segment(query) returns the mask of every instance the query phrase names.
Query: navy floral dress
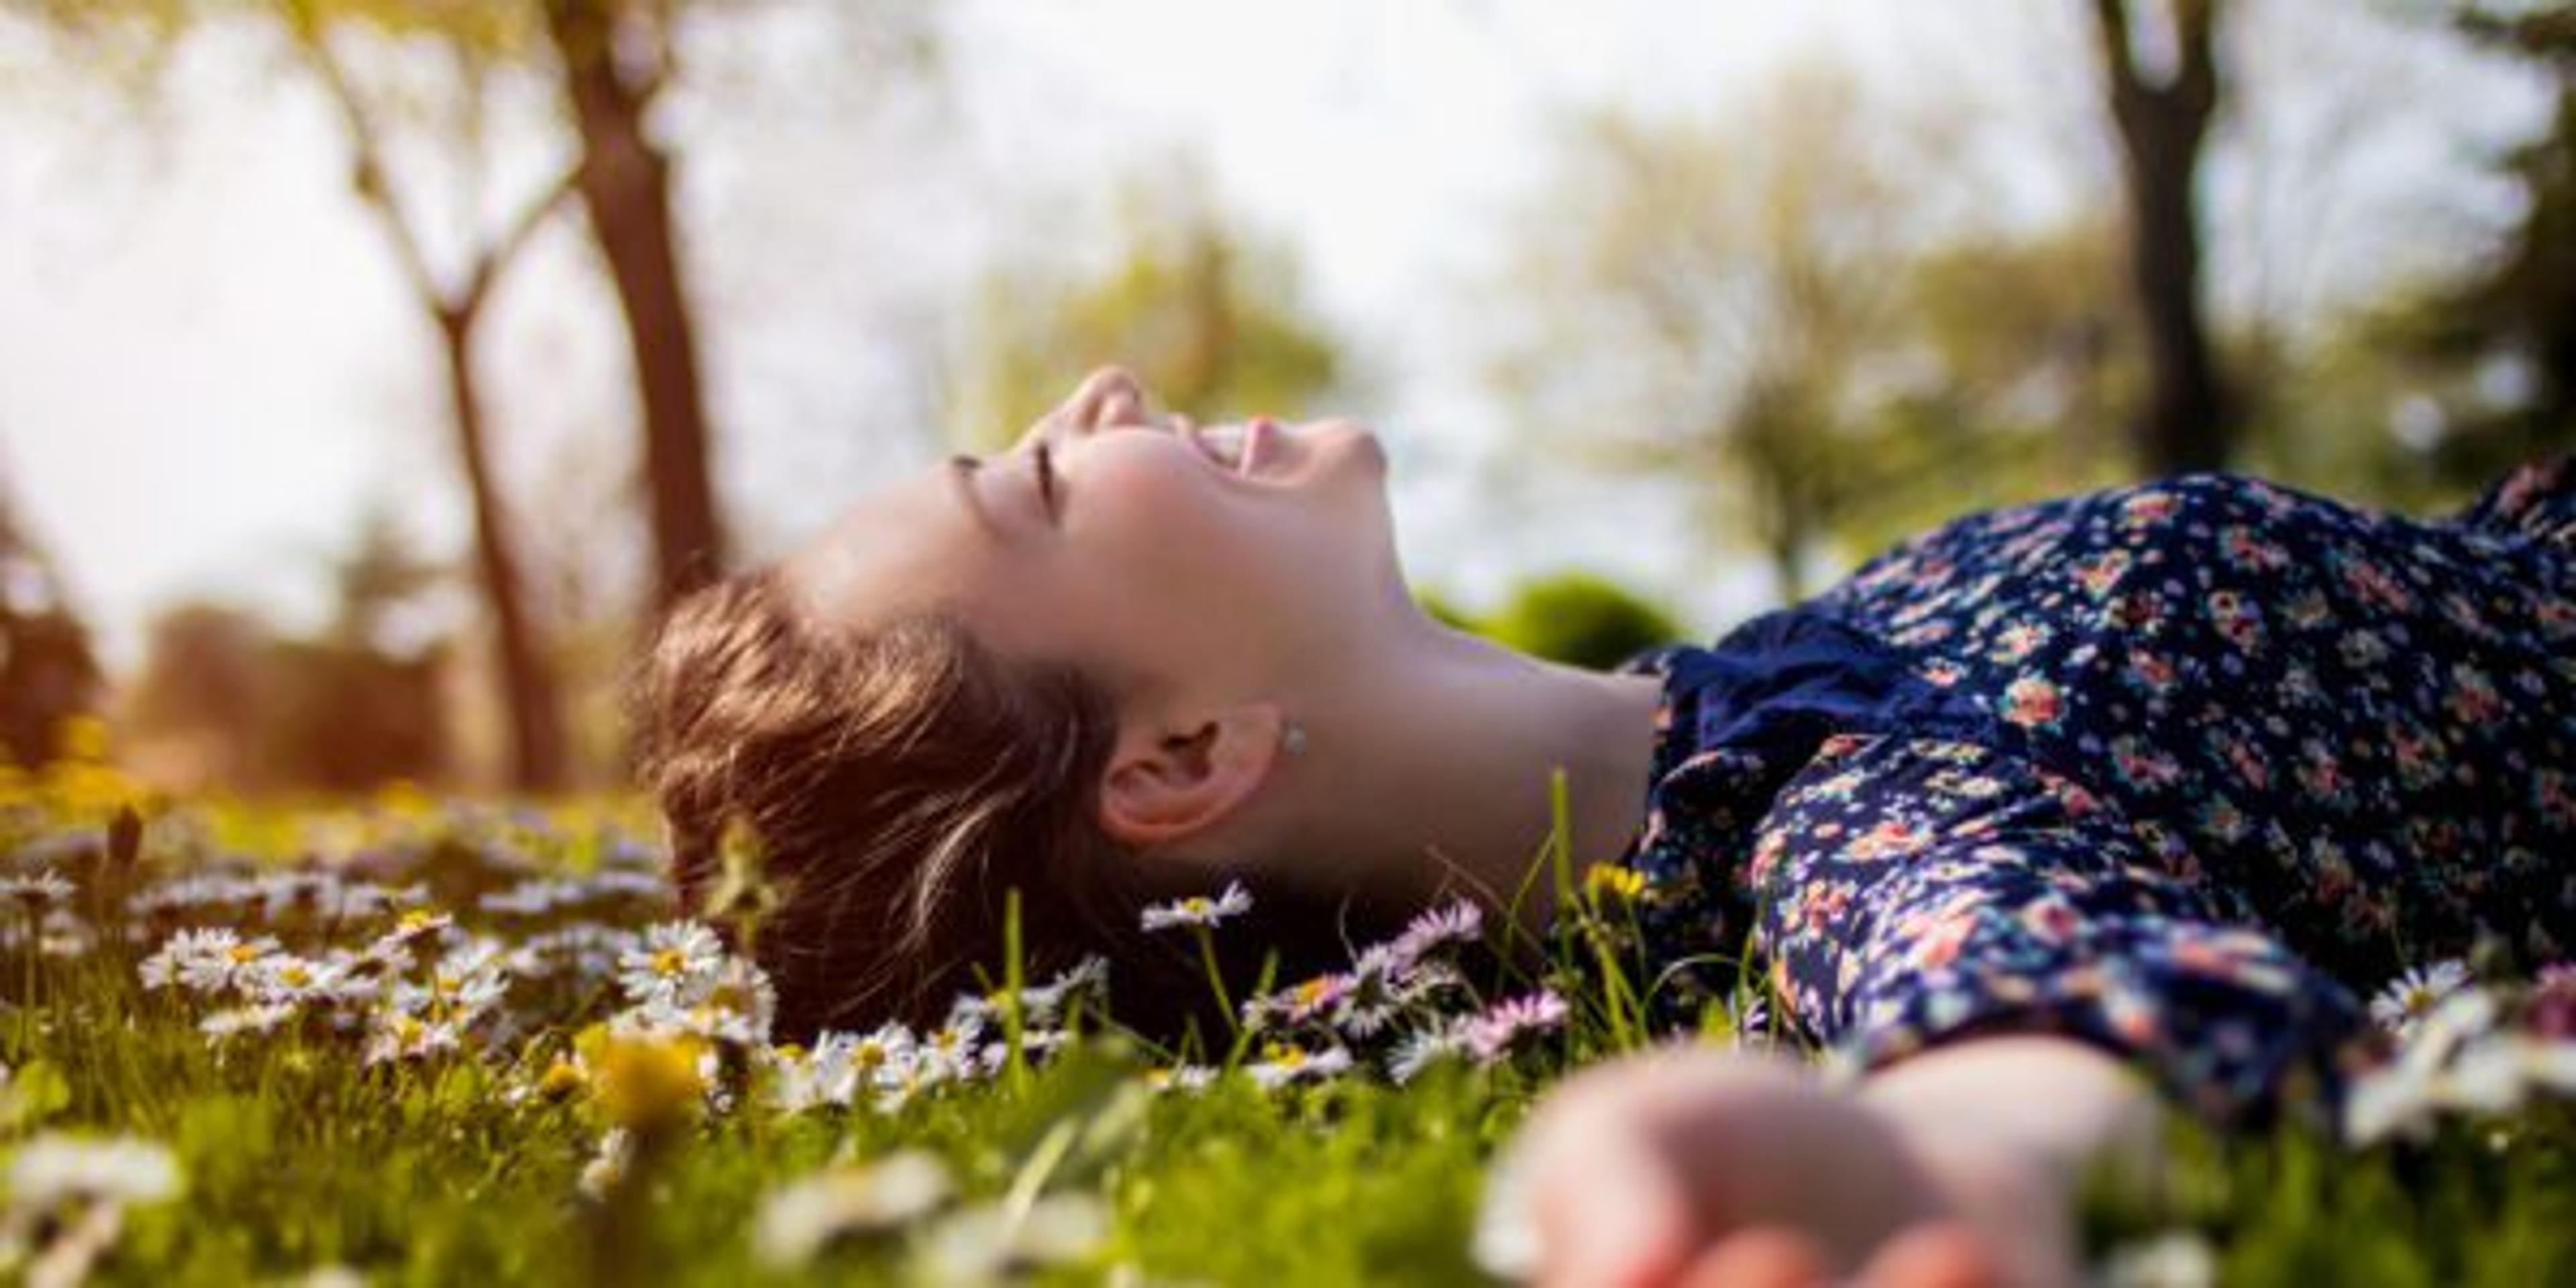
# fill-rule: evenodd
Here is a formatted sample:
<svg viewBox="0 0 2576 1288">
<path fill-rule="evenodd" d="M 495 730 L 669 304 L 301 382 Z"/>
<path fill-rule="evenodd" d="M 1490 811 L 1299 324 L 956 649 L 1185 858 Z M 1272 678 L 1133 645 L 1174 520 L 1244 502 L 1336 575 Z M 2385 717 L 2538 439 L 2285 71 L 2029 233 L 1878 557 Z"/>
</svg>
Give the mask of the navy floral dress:
<svg viewBox="0 0 2576 1288">
<path fill-rule="evenodd" d="M 1665 681 L 1646 821 L 1623 860 L 1646 877 L 1638 905 L 1662 1014 L 1681 1022 L 1742 980 L 1846 1078 L 1972 1032 L 2053 1031 L 2129 1056 L 2177 1104 L 2220 1126 L 2263 1124 L 2290 1106 L 2332 1122 L 2352 1073 L 2386 1054 L 2361 1001 L 2402 971 L 2495 938 L 2526 966 L 2576 952 L 2576 460 L 2563 455 L 2500 478 L 2461 512 L 2428 521 L 2360 508 L 2240 474 L 2193 474 L 1970 515 L 1888 549 L 1812 600 L 1747 620 L 1710 647 L 1665 646 L 1625 664 Z"/>
</svg>

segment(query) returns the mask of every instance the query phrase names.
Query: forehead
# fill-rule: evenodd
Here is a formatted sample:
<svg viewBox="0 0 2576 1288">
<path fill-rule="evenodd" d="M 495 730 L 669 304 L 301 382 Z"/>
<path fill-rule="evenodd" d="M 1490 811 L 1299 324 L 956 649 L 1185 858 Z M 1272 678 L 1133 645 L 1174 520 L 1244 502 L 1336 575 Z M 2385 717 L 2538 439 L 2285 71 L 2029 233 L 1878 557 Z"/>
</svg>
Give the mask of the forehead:
<svg viewBox="0 0 2576 1288">
<path fill-rule="evenodd" d="M 782 582 L 805 611 L 826 622 L 858 630 L 891 617 L 939 606 L 961 597 L 989 553 L 992 538 L 961 495 L 961 483 L 944 462 L 916 472 L 864 496 L 779 562 Z"/>
</svg>

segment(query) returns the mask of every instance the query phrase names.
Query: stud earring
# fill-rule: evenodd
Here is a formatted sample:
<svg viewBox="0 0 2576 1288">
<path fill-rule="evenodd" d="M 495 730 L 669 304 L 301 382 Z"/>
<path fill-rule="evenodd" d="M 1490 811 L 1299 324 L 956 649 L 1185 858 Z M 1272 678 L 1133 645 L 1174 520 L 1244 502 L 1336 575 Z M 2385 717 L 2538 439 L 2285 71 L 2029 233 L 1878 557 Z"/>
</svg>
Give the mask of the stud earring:
<svg viewBox="0 0 2576 1288">
<path fill-rule="evenodd" d="M 1284 723 L 1281 735 L 1281 746 L 1285 754 L 1292 756 L 1300 755 L 1306 747 L 1306 734 L 1302 725 L 1292 720 Z"/>
</svg>

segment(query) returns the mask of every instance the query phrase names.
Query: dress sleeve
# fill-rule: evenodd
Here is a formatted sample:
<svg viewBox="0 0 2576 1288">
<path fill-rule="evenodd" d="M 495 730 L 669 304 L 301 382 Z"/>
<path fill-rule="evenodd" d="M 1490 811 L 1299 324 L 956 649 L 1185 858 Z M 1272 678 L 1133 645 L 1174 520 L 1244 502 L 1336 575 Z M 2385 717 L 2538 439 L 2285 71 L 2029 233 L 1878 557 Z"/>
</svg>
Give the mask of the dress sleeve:
<svg viewBox="0 0 2576 1288">
<path fill-rule="evenodd" d="M 1776 1004 L 1829 1050 L 1828 1065 L 1850 1078 L 1938 1044 L 1991 1032 L 2051 1032 L 2086 1041 L 2127 1058 L 2176 1104 L 2220 1127 L 2267 1124 L 2292 1098 L 2333 1122 L 2370 1030 L 2358 1000 L 2259 926 L 2222 917 L 2218 900 L 2157 864 L 2125 818 L 2083 786 L 2011 754 L 1972 743 L 1891 735 L 1837 735 L 1786 785 L 1759 827 L 1744 875 Z"/>
</svg>

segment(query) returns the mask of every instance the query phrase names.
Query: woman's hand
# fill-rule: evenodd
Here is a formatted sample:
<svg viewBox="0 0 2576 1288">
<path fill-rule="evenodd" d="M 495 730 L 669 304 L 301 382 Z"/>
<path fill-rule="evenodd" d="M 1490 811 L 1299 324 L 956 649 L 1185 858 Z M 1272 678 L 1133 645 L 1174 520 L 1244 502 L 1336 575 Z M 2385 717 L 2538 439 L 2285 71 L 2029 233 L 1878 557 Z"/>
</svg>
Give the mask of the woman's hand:
<svg viewBox="0 0 2576 1288">
<path fill-rule="evenodd" d="M 1783 1056 L 1701 1049 L 1659 1053 L 1604 1065 L 1571 1079 L 1543 1104 L 1505 1162 L 1538 1242 L 1537 1283 L 1550 1286 L 1747 1284 L 1811 1286 L 1844 1277 L 1873 1288 L 2053 1287 L 2074 1282 L 2065 1195 L 2047 1164 L 2003 1139 L 1916 1130 L 1907 1118 L 1826 1086 L 1805 1065 Z"/>
</svg>

